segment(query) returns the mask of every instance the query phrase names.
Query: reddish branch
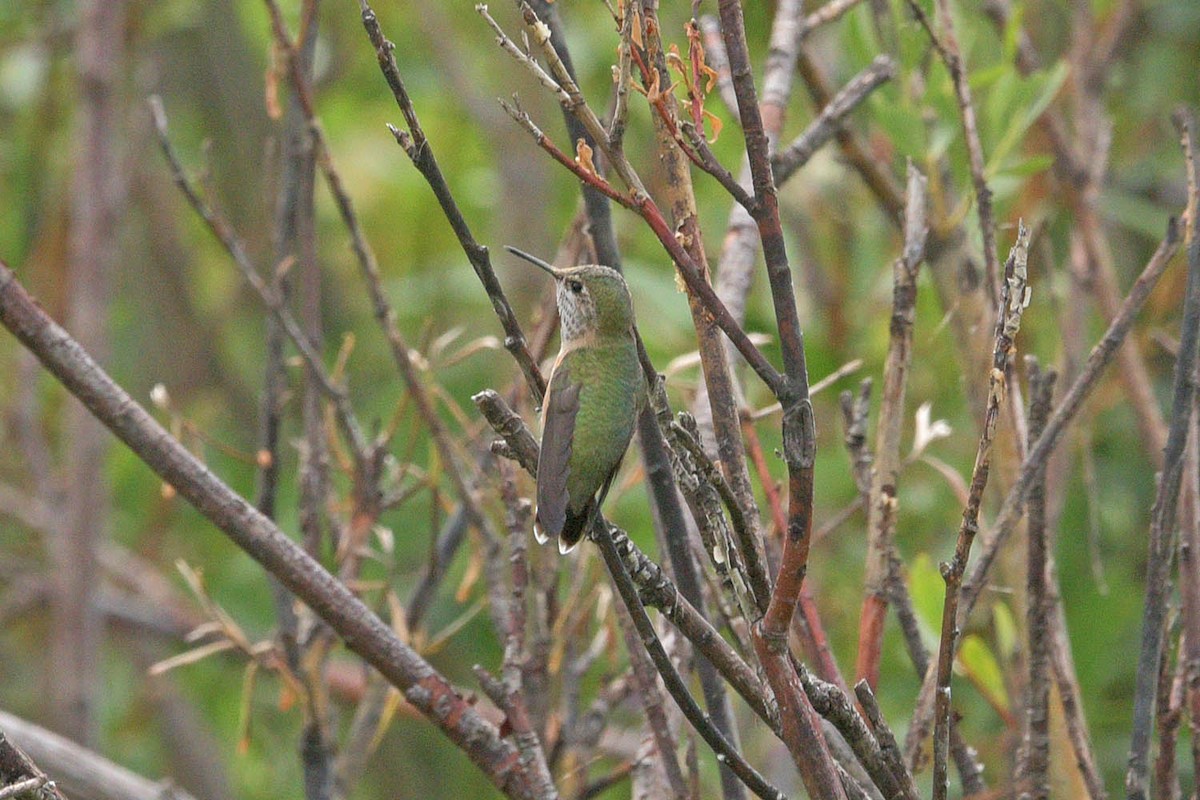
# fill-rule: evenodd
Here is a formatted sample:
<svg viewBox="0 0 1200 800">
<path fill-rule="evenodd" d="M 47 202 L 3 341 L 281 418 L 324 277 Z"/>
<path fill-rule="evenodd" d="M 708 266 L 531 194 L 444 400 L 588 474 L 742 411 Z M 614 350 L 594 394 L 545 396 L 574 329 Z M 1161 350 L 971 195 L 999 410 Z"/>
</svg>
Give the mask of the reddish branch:
<svg viewBox="0 0 1200 800">
<path fill-rule="evenodd" d="M 674 230 L 706 283 L 711 278 L 697 211 L 690 169 L 682 154 L 711 165 L 720 166 L 703 138 L 703 94 L 697 82 L 703 79 L 702 52 L 698 45 L 698 30 L 689 23 L 689 33 L 696 34 L 688 53 L 691 57 L 686 78 L 693 122 L 688 125 L 673 92 L 660 92 L 657 105 L 659 113 L 653 120 L 658 146 L 658 160 L 664 172 L 663 197 Z M 719 419 L 723 435 L 719 452 L 726 480 L 742 489 L 750 485 L 744 449 L 738 428 L 736 394 L 721 332 L 697 294 L 688 291 L 688 303 L 696 333 L 705 385 L 714 401 L 714 418 Z M 671 76 L 661 38 L 656 2 L 643 0 L 640 15 L 634 13 L 635 5 L 626 9 L 633 25 L 644 24 L 638 38 L 630 27 L 627 45 L 648 93 L 660 85 L 670 85 Z M 736 516 L 753 521 L 753 528 L 734 526 L 739 540 L 735 558 L 741 574 L 747 575 L 751 599 L 745 605 L 764 604 L 769 585 L 761 551 L 762 544 L 751 492 L 741 492 Z M 700 662 L 698 670 L 707 705 L 717 727 L 735 747 L 739 745 L 739 735 L 728 706 L 723 685 L 708 662 Z M 704 609 L 686 528 L 667 538 L 678 585 L 696 607 Z M 746 794 L 728 766 L 719 765 L 724 800 L 741 800 Z M 691 149 L 679 134 L 682 126 L 691 133 Z M 704 167 L 715 175 L 723 174 L 739 189 L 726 170 Z M 657 444 L 642 437 L 643 449 L 649 454 Z M 699 527 L 705 527 L 701 518 L 693 515 Z"/>
<path fill-rule="evenodd" d="M 766 614 L 753 630 L 755 648 L 780 707 L 784 739 L 811 797 L 842 798 L 844 791 L 813 710 L 789 658 L 788 634 L 805 576 L 812 530 L 813 482 L 816 443 L 803 340 L 779 215 L 778 200 L 771 167 L 769 141 L 764 126 L 749 58 L 741 5 L 737 0 L 722 0 L 719 4 L 719 16 L 750 165 L 755 201 L 752 211 L 762 244 L 780 339 L 786 377 L 777 394 L 783 406 L 783 447 L 789 475 L 789 511 L 781 566 Z"/>
<path fill-rule="evenodd" d="M 621 152 L 607 149 L 605 154 L 628 188 L 627 194 L 616 189 L 601 175 L 562 153 L 518 107 L 507 106 L 509 113 L 533 135 L 541 147 L 584 182 L 598 189 L 611 199 L 642 216 L 672 258 L 689 290 L 697 294 L 718 325 L 771 391 L 778 397 L 784 392 L 784 379 L 752 342 L 704 278 L 675 235 L 661 211 L 646 191 L 641 181 Z M 497 33 L 497 42 L 520 63 L 524 65 L 551 91 L 562 104 L 579 114 L 600 146 L 605 148 L 606 130 L 584 100 L 577 87 L 551 48 L 545 50 L 548 40 L 540 42 L 555 72 L 553 78 L 509 39 L 486 11 L 486 7 L 477 7 Z M 528 26 L 537 31 L 538 19 L 527 6 L 524 11 Z"/>
</svg>

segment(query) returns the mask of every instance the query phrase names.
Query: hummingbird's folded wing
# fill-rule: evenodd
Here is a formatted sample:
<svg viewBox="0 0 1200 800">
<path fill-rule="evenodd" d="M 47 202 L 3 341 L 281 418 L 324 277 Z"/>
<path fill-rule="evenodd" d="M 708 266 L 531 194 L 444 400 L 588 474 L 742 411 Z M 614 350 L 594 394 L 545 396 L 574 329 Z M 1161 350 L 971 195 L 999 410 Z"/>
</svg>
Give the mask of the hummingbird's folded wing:
<svg viewBox="0 0 1200 800">
<path fill-rule="evenodd" d="M 569 498 L 567 484 L 574 431 L 579 405 L 581 384 L 572 382 L 566 362 L 562 361 L 554 371 L 544 400 L 541 450 L 537 474 L 537 503 L 535 532 L 541 542 L 561 535 L 566 520 Z"/>
</svg>

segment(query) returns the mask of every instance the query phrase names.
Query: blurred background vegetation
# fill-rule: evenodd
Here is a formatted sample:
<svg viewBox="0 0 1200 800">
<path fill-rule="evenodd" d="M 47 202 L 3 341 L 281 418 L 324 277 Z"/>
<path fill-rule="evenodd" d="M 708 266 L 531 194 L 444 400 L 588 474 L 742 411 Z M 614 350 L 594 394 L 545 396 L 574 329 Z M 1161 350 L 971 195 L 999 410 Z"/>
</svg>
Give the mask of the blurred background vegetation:
<svg viewBox="0 0 1200 800">
<path fill-rule="evenodd" d="M 145 97 L 161 94 L 175 143 L 264 268 L 270 264 L 281 124 L 269 115 L 273 49 L 264 5 L 232 0 L 162 0 L 129 3 L 120 71 L 120 163 L 128 183 L 127 208 L 110 232 L 120 251 L 108 313 L 110 373 L 141 403 L 162 383 L 172 399 L 163 420 L 187 421 L 186 440 L 234 489 L 253 497 L 264 342 L 264 310 L 175 189 L 153 138 Z M 1101 25 L 1126 5 L 1134 15 L 1104 79 L 1103 107 L 1112 123 L 1111 155 L 1099 205 L 1121 287 L 1128 286 L 1184 202 L 1184 171 L 1170 112 L 1199 101 L 1200 5 L 1192 0 L 1032 0 L 1014 3 L 1013 23 L 1000 30 L 986 17 L 984 0 L 961 0 L 958 20 L 1006 253 L 1018 216 L 1035 226 L 1033 301 L 1018 346 L 1049 364 L 1065 358 L 1059 322 L 1076 298 L 1069 263 L 1073 217 L 1052 169 L 1052 152 L 1035 122 L 1047 106 L 1070 108 L 1068 58 L 1079 25 Z M 269 637 L 276 618 L 263 571 L 175 497 L 124 447 L 112 446 L 103 466 L 111 491 L 105 534 L 159 595 L 140 594 L 108 566 L 95 749 L 144 775 L 171 775 L 206 796 L 265 798 L 300 794 L 299 715 L 275 679 L 265 674 L 245 692 L 245 659 L 225 652 L 147 679 L 148 665 L 185 649 L 181 636 L 198 607 L 175 565 L 180 560 L 203 573 L 206 590 L 256 640 Z M 423 180 L 383 125 L 400 119 L 361 26 L 357 3 L 324 2 L 315 57 L 316 100 L 335 157 L 380 261 L 402 327 L 443 389 L 441 411 L 464 443 L 481 432 L 469 395 L 517 377 L 485 295 Z M 551 289 L 541 275 L 501 253 L 503 243 L 550 256 L 579 208 L 577 182 L 543 155 L 495 102 L 516 92 L 535 120 L 562 142 L 559 109 L 498 47 L 469 0 L 427 3 L 390 0 L 376 6 L 426 131 L 477 238 L 491 248 L 498 273 L 528 328 Z M 1063 446 L 1071 458 L 1055 550 L 1085 709 L 1110 791 L 1118 791 L 1125 764 L 1153 472 L 1120 383 L 1110 375 Z M 781 190 L 813 380 L 857 358 L 862 369 L 817 397 L 817 527 L 857 495 L 844 450 L 836 392 L 882 373 L 898 234 L 832 145 Z M 0 254 L 56 318 L 65 315 L 79 88 L 73 57 L 78 8 L 65 0 L 0 3 Z M 0 485 L 11 489 L 0 508 L 0 708 L 52 727 L 49 589 L 55 565 L 48 536 L 8 503 L 40 495 L 19 442 L 26 407 L 61 465 L 65 393 L 0 335 Z M 895 43 L 882 42 L 867 2 L 807 39 L 804 46 L 840 86 L 887 46 L 900 58 L 899 76 L 874 94 L 848 123 L 900 177 L 906 160 L 941 174 L 945 202 L 972 195 L 966 153 L 951 82 L 901 3 L 892 2 Z M 321 185 L 317 194 L 323 316 L 330 362 L 353 333 L 346 373 L 360 417 L 387 423 L 403 396 L 334 207 Z M 1019 650 L 1020 595 L 997 590 L 990 613 L 976 615 L 956 694 L 965 733 L 997 777 L 1013 744 L 1012 666 Z M 970 475 L 978 424 L 966 400 L 966 385 L 985 376 L 962 373 L 951 316 L 921 271 L 905 452 L 922 403 L 954 430 L 926 451 L 960 476 Z M 424 719 L 398 716 L 354 797 L 490 797 L 486 781 Z M 919 460 L 903 472 L 898 540 L 919 611 L 934 642 L 944 590 L 935 564 L 950 555 L 962 503 L 944 473 Z M 643 336 L 659 369 L 696 348 L 688 311 L 668 258 L 638 219 L 618 210 L 616 223 Z M 853 664 L 862 589 L 864 517 L 857 513 L 814 545 L 809 574 L 842 670 Z M 371 564 L 365 578 L 389 578 L 402 600 L 419 579 L 452 500 L 435 487 L 381 519 L 395 536 L 394 565 Z M 585 92 L 605 108 L 617 42 L 610 16 L 596 0 L 558 0 Z M 1163 408 L 1167 407 L 1183 275 L 1176 264 L 1155 292 L 1134 334 Z M 471 687 L 471 664 L 497 665 L 501 653 L 485 614 L 476 614 L 427 657 L 453 681 Z M 919 682 L 889 621 L 880 690 L 884 712 L 902 730 Z M 424 623 L 426 643 L 483 596 L 461 552 Z M 608 508 L 613 518 L 651 549 L 650 517 L 637 466 L 628 463 Z M 695 183 L 710 257 L 715 261 L 732 201 L 701 175 Z M 634 102 L 627 149 L 654 189 L 653 141 L 646 104 Z M 296 530 L 295 447 L 285 445 L 279 516 L 284 530 Z M 773 3 L 747 3 L 747 27 L 756 66 L 761 70 Z M 743 146 L 735 118 L 715 100 L 708 105 L 726 122 L 714 149 L 735 170 Z M 436 470 L 422 427 L 406 421 L 394 450 Z M 1044 64 L 1027 78 L 1014 67 L 1017 23 L 1030 33 Z M 751 295 L 747 329 L 772 331 L 770 299 L 761 280 Z M 799 85 L 788 108 L 785 140 L 802 130 L 815 111 Z M 664 39 L 682 43 L 688 3 L 663 3 Z M 672 399 L 682 408 L 692 397 L 698 370 L 685 366 L 668 376 Z M 1023 584 L 1016 553 L 995 577 L 1000 587 Z M 1080 315 L 1089 346 L 1105 325 L 1090 305 Z M 766 771 L 784 787 L 798 787 L 782 755 Z M 779 442 L 774 418 L 758 425 L 769 455 Z M 752 408 L 769 402 L 751 374 L 745 383 Z M 492 12 L 515 31 L 514 7 L 496 1 Z M 602 570 L 590 549 L 582 558 L 598 581 Z M 285 442 L 300 435 L 292 414 Z M 747 748 L 767 747 L 751 730 Z M 979 228 L 964 203 L 972 238 Z M 205 785 L 195 770 L 219 774 Z M 784 464 L 768 457 L 778 481 Z"/>
</svg>

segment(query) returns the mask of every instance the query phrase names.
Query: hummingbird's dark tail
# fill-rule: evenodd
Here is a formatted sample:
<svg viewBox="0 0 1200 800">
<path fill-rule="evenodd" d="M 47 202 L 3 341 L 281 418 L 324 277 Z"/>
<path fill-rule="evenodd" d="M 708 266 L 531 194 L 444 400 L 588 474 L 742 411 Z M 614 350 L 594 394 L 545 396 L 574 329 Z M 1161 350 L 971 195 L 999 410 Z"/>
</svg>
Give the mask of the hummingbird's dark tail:
<svg viewBox="0 0 1200 800">
<path fill-rule="evenodd" d="M 599 509 L 607 495 L 620 466 L 619 462 L 610 472 L 598 491 L 584 506 L 578 514 L 573 513 L 568 504 L 566 511 L 566 518 L 559 537 L 559 549 L 561 554 L 565 554 L 571 551 L 586 534 L 593 524 L 598 514 Z"/>
<path fill-rule="evenodd" d="M 559 536 L 558 545 L 561 554 L 569 553 L 584 537 L 591 526 L 595 517 L 598 506 L 596 498 L 592 497 L 584 506 L 578 514 L 567 508 L 565 521 Z"/>
</svg>

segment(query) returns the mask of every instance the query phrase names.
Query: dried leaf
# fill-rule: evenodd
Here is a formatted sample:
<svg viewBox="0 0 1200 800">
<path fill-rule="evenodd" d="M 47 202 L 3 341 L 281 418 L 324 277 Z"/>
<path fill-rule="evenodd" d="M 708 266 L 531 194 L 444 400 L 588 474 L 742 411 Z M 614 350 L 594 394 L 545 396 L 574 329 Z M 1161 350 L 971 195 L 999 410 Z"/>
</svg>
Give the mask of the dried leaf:
<svg viewBox="0 0 1200 800">
<path fill-rule="evenodd" d="M 717 116 L 706 109 L 702 109 L 703 117 L 709 121 L 712 131 L 712 137 L 707 139 L 708 143 L 712 144 L 716 143 L 723 128 L 723 121 Z"/>
<path fill-rule="evenodd" d="M 178 667 L 198 662 L 208 656 L 234 648 L 234 643 L 228 640 L 222 640 L 206 644 L 152 664 L 147 671 L 150 676 L 158 676 Z"/>
<path fill-rule="evenodd" d="M 639 7 L 637 3 L 631 3 L 630 8 L 634 16 L 633 22 L 631 26 L 631 33 L 630 38 L 634 45 L 641 49 L 645 49 L 642 33 L 642 21 Z"/>
<path fill-rule="evenodd" d="M 279 100 L 279 86 L 281 78 L 280 73 L 282 69 L 281 61 L 283 60 L 277 42 L 270 50 L 270 60 L 264 76 L 265 106 L 268 117 L 275 122 L 283 117 L 283 110 Z"/>
<path fill-rule="evenodd" d="M 238 742 L 237 747 L 239 755 L 245 755 L 249 748 L 252 706 L 251 699 L 259 667 L 256 661 L 248 662 L 243 674 L 242 690 L 239 705 Z"/>
<path fill-rule="evenodd" d="M 395 538 L 393 531 L 389 528 L 382 525 L 376 524 L 372 530 L 382 551 L 390 556 L 394 552 Z"/>
<path fill-rule="evenodd" d="M 593 161 L 593 148 L 590 147 L 583 138 L 577 139 L 576 156 L 575 160 L 586 173 L 593 175 L 598 175 L 597 171 Z"/>
<path fill-rule="evenodd" d="M 291 683 L 287 681 L 280 682 L 278 702 L 278 709 L 282 712 L 287 712 L 294 708 L 298 698 Z"/>
<path fill-rule="evenodd" d="M 914 458 L 920 456 L 930 444 L 937 440 L 949 437 L 953 432 L 951 427 L 944 419 L 931 420 L 932 402 L 925 402 L 918 409 L 915 415 L 915 429 L 911 455 Z"/>
<path fill-rule="evenodd" d="M 693 78 L 703 75 L 707 78 L 703 94 L 711 93 L 719 77 L 717 72 L 706 63 L 706 57 L 700 30 L 694 21 L 689 21 L 686 26 L 687 35 L 689 42 L 689 52 L 696 73 Z"/>
<path fill-rule="evenodd" d="M 390 687 L 373 737 L 368 751 L 373 752 L 378 748 L 381 741 L 397 712 L 407 702 L 401 693 L 395 687 Z"/>
<path fill-rule="evenodd" d="M 685 80 L 687 79 L 687 67 L 680 53 L 677 45 L 672 43 L 668 48 L 665 58 L 668 66 L 676 69 Z"/>
</svg>

